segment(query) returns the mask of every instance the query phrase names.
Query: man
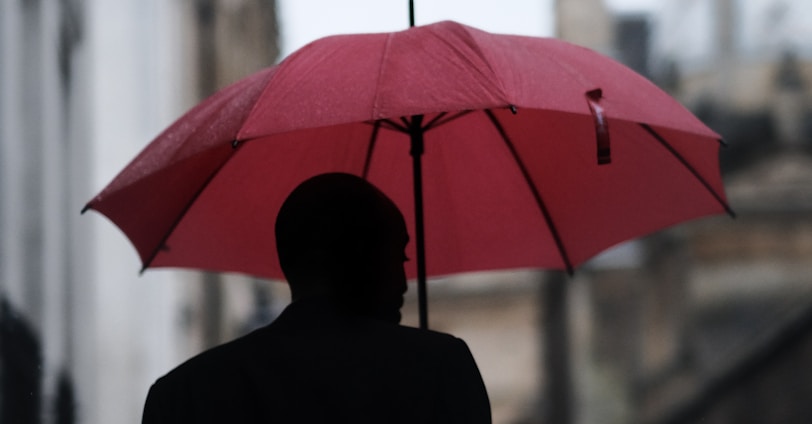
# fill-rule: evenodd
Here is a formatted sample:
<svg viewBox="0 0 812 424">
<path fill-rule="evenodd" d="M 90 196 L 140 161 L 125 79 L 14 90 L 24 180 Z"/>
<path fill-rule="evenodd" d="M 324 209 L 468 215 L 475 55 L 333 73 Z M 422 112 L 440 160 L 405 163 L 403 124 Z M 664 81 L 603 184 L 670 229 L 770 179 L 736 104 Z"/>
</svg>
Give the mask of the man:
<svg viewBox="0 0 812 424">
<path fill-rule="evenodd" d="M 198 355 L 158 380 L 149 391 L 143 417 L 143 424 L 170 423 L 487 423 L 491 421 L 487 393 L 473 358 L 464 341 L 445 334 L 400 326 L 400 309 L 407 286 L 403 265 L 408 237 L 403 217 L 391 200 L 363 179 L 347 174 L 331 173 L 309 179 L 294 190 L 280 209 L 275 226 L 279 260 L 292 291 L 292 302 L 273 323 L 246 336 Z"/>
</svg>

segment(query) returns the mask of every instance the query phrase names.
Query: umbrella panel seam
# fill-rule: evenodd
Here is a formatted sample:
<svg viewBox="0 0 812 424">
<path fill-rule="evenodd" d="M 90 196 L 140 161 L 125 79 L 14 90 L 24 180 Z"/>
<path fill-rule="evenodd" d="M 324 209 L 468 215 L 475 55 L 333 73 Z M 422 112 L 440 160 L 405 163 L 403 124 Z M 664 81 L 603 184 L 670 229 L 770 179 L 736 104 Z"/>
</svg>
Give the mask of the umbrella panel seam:
<svg viewBox="0 0 812 424">
<path fill-rule="evenodd" d="M 383 53 L 381 54 L 381 58 L 379 62 L 378 71 L 376 78 L 375 89 L 373 97 L 372 110 L 372 118 L 377 119 L 380 114 L 380 92 L 381 82 L 383 78 L 384 68 L 388 58 L 393 37 L 390 33 L 387 37 L 383 47 Z"/>
<path fill-rule="evenodd" d="M 485 50 L 483 50 L 476 38 L 467 27 L 461 26 L 463 30 L 471 42 L 472 50 L 476 53 L 478 57 L 482 59 L 490 72 L 489 80 L 497 82 L 497 85 L 502 95 L 502 98 L 505 98 L 505 93 L 506 93 L 504 81 L 497 76 L 499 75 L 495 70 L 493 65 L 485 54 Z M 473 68 L 479 70 L 475 65 Z M 460 57 L 465 57 L 464 55 L 460 55 Z M 480 70 L 480 74 L 484 74 Z"/>
</svg>

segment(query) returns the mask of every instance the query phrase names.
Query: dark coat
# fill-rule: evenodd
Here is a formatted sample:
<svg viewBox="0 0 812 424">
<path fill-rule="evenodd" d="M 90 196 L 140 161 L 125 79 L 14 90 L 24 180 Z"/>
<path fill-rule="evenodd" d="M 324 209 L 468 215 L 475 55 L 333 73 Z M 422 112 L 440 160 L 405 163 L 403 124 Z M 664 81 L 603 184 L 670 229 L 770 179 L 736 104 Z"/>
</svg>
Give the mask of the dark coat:
<svg viewBox="0 0 812 424">
<path fill-rule="evenodd" d="M 468 424 L 491 423 L 490 406 L 482 379 L 467 345 L 461 340 L 450 335 L 340 314 L 326 302 L 304 301 L 292 304 L 271 324 L 248 335 L 200 354 L 159 379 L 150 389 L 143 416 L 143 424 L 172 423 L 462 423 Z"/>
</svg>

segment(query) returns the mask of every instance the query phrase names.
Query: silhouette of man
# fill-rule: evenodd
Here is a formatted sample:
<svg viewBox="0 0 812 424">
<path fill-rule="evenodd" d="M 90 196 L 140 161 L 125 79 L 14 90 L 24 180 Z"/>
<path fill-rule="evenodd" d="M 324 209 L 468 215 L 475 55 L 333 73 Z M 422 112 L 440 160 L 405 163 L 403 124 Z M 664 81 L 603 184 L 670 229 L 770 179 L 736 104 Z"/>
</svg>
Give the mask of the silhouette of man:
<svg viewBox="0 0 812 424">
<path fill-rule="evenodd" d="M 295 189 L 286 200 L 278 215 L 275 228 L 279 260 L 292 292 L 292 302 L 273 323 L 246 336 L 204 352 L 157 380 L 149 391 L 142 423 L 459 423 L 491 423 L 489 399 L 475 362 L 465 342 L 450 335 L 400 326 L 400 311 L 407 286 L 403 265 L 408 237 L 404 220 L 394 203 L 375 187 L 358 177 L 334 172 L 311 178 Z"/>
</svg>

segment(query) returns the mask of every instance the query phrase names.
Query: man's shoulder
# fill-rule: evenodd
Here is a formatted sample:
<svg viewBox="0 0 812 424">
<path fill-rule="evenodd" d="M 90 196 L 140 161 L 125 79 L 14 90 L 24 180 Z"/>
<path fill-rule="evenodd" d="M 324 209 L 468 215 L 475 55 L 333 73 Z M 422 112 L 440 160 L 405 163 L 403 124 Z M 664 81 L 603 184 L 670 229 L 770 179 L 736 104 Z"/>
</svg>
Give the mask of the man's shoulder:
<svg viewBox="0 0 812 424">
<path fill-rule="evenodd" d="M 296 328 L 280 327 L 272 324 L 241 337 L 197 354 L 176 367 L 158 380 L 160 384 L 191 386 L 206 383 L 203 379 L 228 381 L 241 378 L 247 373 L 260 368 L 280 372 L 279 368 L 311 357 L 328 355 L 334 358 L 385 355 L 391 358 L 407 358 L 411 360 L 441 363 L 469 352 L 466 343 L 457 337 L 441 332 L 370 320 L 366 320 L 354 325 L 341 325 L 313 332 Z"/>
<path fill-rule="evenodd" d="M 452 353 L 468 350 L 467 345 L 463 340 L 452 335 L 442 332 L 386 323 L 371 323 L 369 332 L 366 336 L 366 342 L 391 351 L 399 351 L 405 354 L 427 355 L 437 357 L 444 352 Z"/>
<path fill-rule="evenodd" d="M 450 334 L 432 330 L 419 329 L 414 327 L 399 325 L 393 325 L 387 324 L 390 328 L 389 330 L 394 337 L 400 338 L 406 341 L 418 341 L 433 344 L 455 344 L 462 343 L 462 340 Z"/>
<path fill-rule="evenodd" d="M 208 379 L 214 375 L 221 375 L 225 376 L 235 373 L 239 368 L 247 365 L 246 360 L 253 356 L 262 336 L 258 330 L 239 338 L 211 348 L 195 355 L 185 361 L 157 380 L 159 384 L 173 381 L 187 385 L 195 385 L 194 380 L 206 375 Z"/>
</svg>

